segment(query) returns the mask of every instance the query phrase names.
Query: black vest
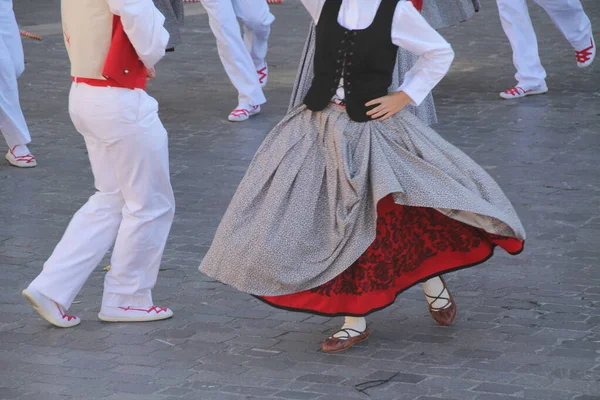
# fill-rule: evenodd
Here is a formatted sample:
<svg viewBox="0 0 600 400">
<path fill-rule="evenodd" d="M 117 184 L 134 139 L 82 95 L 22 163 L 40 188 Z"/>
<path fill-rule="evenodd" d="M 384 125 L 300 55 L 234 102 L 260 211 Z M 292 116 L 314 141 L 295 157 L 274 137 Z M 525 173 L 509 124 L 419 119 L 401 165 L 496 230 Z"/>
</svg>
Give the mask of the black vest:
<svg viewBox="0 0 600 400">
<path fill-rule="evenodd" d="M 364 106 L 368 101 L 387 95 L 389 86 L 391 85 L 398 49 L 391 41 L 391 32 L 394 13 L 399 0 L 382 0 L 372 24 L 364 30 L 349 30 L 341 26 L 337 21 L 342 0 L 326 0 L 316 27 L 316 45 L 314 63 L 314 79 L 303 103 L 312 111 L 320 111 L 327 107 L 339 85 L 340 78 L 344 78 L 345 103 L 348 115 L 354 121 L 365 122 L 373 119 L 365 114 L 371 107 Z"/>
</svg>

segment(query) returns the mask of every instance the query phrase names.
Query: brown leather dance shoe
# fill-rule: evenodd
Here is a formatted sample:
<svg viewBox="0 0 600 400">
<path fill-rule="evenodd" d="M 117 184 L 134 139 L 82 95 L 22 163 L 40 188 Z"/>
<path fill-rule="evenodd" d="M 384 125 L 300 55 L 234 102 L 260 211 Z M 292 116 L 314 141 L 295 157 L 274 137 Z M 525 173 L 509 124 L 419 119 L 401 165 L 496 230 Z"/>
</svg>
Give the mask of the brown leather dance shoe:
<svg viewBox="0 0 600 400">
<path fill-rule="evenodd" d="M 434 300 L 429 305 L 428 303 L 429 310 L 433 318 L 438 324 L 443 326 L 447 326 L 451 325 L 455 318 L 457 313 L 457 307 L 453 297 L 448 288 L 445 281 L 441 275 L 440 277 L 445 289 L 437 296 L 430 296 L 426 294 L 424 295 L 427 297 Z M 442 307 L 434 307 L 431 305 L 438 300 L 445 300 L 451 305 L 447 307 L 447 303 Z M 448 297 L 441 296 L 444 294 L 444 290 L 448 293 Z"/>
<path fill-rule="evenodd" d="M 365 340 L 369 337 L 370 333 L 370 329 L 367 327 L 364 332 L 360 332 L 349 328 L 343 329 L 338 332 L 344 332 L 346 336 L 338 338 L 332 336 L 325 340 L 321 345 L 321 350 L 326 353 L 334 353 L 343 351 L 348 349 L 354 345 Z M 355 336 L 351 336 L 349 331 L 355 332 L 360 335 Z"/>
</svg>

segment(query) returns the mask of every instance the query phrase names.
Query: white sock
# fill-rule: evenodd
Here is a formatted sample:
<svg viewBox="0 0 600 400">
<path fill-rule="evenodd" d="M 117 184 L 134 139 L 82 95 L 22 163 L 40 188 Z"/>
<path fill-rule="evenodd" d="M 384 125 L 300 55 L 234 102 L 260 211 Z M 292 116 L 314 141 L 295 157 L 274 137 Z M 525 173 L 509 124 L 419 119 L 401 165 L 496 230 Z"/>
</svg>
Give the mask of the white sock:
<svg viewBox="0 0 600 400">
<path fill-rule="evenodd" d="M 366 319 L 363 317 L 354 317 L 346 316 L 344 324 L 341 329 L 353 329 L 346 332 L 344 331 L 337 332 L 333 337 L 340 338 L 347 338 L 347 333 L 352 337 L 358 336 L 358 335 L 366 330 Z"/>
<path fill-rule="evenodd" d="M 435 277 L 421 284 L 426 295 L 426 298 L 429 304 L 434 308 L 447 308 L 451 306 L 451 303 L 447 299 L 449 298 L 449 294 L 442 281 L 439 277 Z M 435 300 L 433 299 L 438 296 L 442 297 L 442 299 Z M 427 297 L 429 296 L 434 298 Z"/>
<path fill-rule="evenodd" d="M 16 157 L 23 156 L 24 156 L 31 153 L 30 152 L 27 146 L 28 145 L 22 144 L 21 145 L 17 145 L 15 146 L 11 149 L 13 153 Z"/>
</svg>

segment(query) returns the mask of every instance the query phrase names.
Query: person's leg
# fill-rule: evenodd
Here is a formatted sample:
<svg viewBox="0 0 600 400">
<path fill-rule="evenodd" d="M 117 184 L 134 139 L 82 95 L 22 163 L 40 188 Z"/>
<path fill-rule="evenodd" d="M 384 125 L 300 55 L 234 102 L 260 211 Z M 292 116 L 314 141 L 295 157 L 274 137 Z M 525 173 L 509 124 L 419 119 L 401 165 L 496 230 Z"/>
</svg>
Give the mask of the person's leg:
<svg viewBox="0 0 600 400">
<path fill-rule="evenodd" d="M 268 49 L 268 41 L 270 33 L 270 26 L 276 18 L 270 13 L 268 4 L 262 0 L 233 0 L 234 11 L 238 17 L 242 22 L 244 33 L 244 41 L 253 60 L 255 68 L 258 74 L 257 78 L 262 86 L 266 85 L 268 77 L 268 71 L 266 61 L 265 61 Z"/>
<path fill-rule="evenodd" d="M 23 51 L 20 36 L 10 1 L 0 7 L 0 129 L 10 149 L 5 158 L 12 164 L 19 167 L 32 167 L 36 165 L 35 159 L 30 153 L 27 145 L 32 140 L 20 105 L 17 78 L 24 72 L 24 64 Z"/>
<path fill-rule="evenodd" d="M 577 53 L 590 53 L 586 54 L 577 55 L 577 62 L 580 67 L 585 67 L 591 64 L 595 55 L 595 45 L 593 41 L 591 22 L 584 10 L 580 0 L 535 0 L 536 3 L 542 7 L 552 20 L 557 27 L 574 48 Z"/>
<path fill-rule="evenodd" d="M 27 288 L 34 294 L 38 293 L 55 302 L 65 309 L 69 308 L 80 289 L 114 242 L 121 222 L 121 210 L 125 204 L 117 182 L 114 165 L 109 156 L 110 150 L 94 132 L 98 129 L 102 129 L 97 118 L 90 118 L 81 114 L 82 108 L 89 107 L 90 101 L 90 88 L 81 84 L 72 86 L 69 100 L 71 117 L 77 130 L 84 136 L 97 191 L 74 215 L 61 239 L 51 256 L 44 265 L 44 270 Z M 96 88 L 92 95 L 104 88 Z M 89 110 L 84 111 L 89 115 Z"/>
<path fill-rule="evenodd" d="M 260 105 L 266 102 L 266 100 L 259 82 L 253 60 L 244 42 L 233 6 L 232 0 L 202 0 L 202 4 L 208 13 L 210 27 L 216 38 L 219 55 L 229 79 L 238 91 L 238 109 L 248 110 L 248 115 L 244 118 L 234 120 L 245 120 L 249 116 L 260 111 Z"/>
<path fill-rule="evenodd" d="M 507 96 L 501 96 L 505 98 L 511 98 L 522 97 L 526 95 L 539 93 L 547 91 L 545 80 L 546 74 L 539 57 L 537 40 L 530 17 L 526 0 L 497 0 L 497 4 L 501 22 L 504 31 L 511 45 L 513 53 L 513 62 L 517 72 L 515 76 L 517 83 L 515 90 L 504 92 Z"/>
<path fill-rule="evenodd" d="M 125 202 L 122 212 L 122 222 L 119 229 L 111 260 L 111 269 L 106 275 L 102 309 L 98 317 L 106 321 L 134 321 L 162 319 L 171 316 L 172 312 L 166 308 L 154 307 L 151 292 L 156 282 L 163 253 L 174 215 L 175 203 L 170 181 L 167 133 L 158 116 L 158 102 L 144 92 L 138 90 L 139 104 L 134 112 L 139 117 L 135 123 L 123 127 L 123 134 L 108 140 L 111 148 L 109 159 L 115 168 L 117 181 Z"/>
<path fill-rule="evenodd" d="M 436 277 L 430 279 L 422 284 L 423 289 L 428 303 L 430 312 L 436 321 L 441 325 L 449 325 L 453 322 L 456 315 L 456 304 L 445 283 L 441 277 Z M 348 316 L 344 318 L 344 323 L 340 330 L 323 342 L 321 346 L 322 351 L 329 353 L 342 351 L 350 348 L 355 344 L 367 339 L 370 333 L 367 327 L 366 319 L 363 317 L 352 317 Z"/>
<path fill-rule="evenodd" d="M 432 278 L 421 284 L 426 298 L 431 315 L 438 324 L 445 326 L 452 324 L 456 316 L 457 310 L 456 304 L 442 277 L 441 276 Z"/>
<path fill-rule="evenodd" d="M 358 343 L 367 339 L 370 335 L 370 331 L 367 327 L 366 320 L 364 317 L 356 317 L 346 316 L 344 319 L 344 324 L 339 331 L 324 341 L 321 345 L 321 350 L 326 353 L 333 353 L 346 350 Z"/>
</svg>

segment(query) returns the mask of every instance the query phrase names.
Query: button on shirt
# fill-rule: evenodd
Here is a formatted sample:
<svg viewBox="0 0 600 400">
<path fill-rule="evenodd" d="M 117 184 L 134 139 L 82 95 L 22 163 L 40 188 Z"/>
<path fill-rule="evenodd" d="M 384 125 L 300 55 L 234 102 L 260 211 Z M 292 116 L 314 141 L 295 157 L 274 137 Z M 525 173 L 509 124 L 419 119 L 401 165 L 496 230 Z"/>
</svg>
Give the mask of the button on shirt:
<svg viewBox="0 0 600 400">
<path fill-rule="evenodd" d="M 409 1 L 400 0 L 395 10 L 391 36 L 392 43 L 411 52 L 419 57 L 417 63 L 405 74 L 404 83 L 395 91 L 403 91 L 410 97 L 412 105 L 419 105 L 444 76 L 447 72 L 454 58 L 454 53 L 449 43 L 438 33 L 427 22 Z M 343 0 L 338 17 L 338 23 L 345 28 L 351 30 L 361 30 L 367 28 L 373 21 L 382 0 Z M 301 0 L 317 25 L 323 7 L 326 0 Z M 344 99 L 343 77 L 333 98 Z"/>
</svg>

